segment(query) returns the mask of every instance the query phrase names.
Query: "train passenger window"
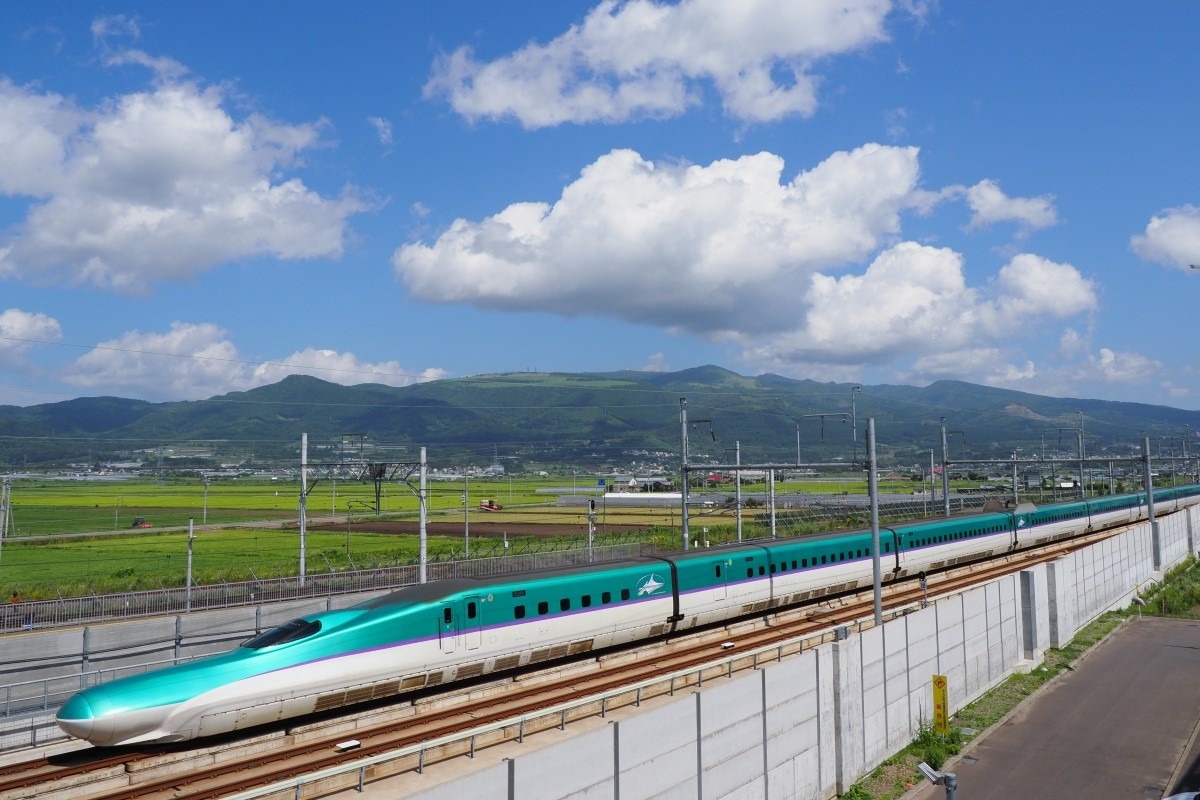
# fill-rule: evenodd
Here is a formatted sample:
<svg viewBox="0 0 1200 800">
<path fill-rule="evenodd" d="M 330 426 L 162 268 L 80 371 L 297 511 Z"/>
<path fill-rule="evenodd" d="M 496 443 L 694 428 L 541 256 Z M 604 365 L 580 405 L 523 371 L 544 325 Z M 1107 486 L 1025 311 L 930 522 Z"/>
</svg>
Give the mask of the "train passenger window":
<svg viewBox="0 0 1200 800">
<path fill-rule="evenodd" d="M 569 598 L 561 598 L 560 601 L 560 610 L 565 611 L 569 611 L 571 606 Z"/>
<path fill-rule="evenodd" d="M 779 565 L 780 570 L 784 572 L 788 571 L 788 565 L 786 560 Z"/>
<path fill-rule="evenodd" d="M 601 599 L 602 604 L 609 604 L 611 601 L 611 593 L 606 591 L 602 592 Z"/>
<path fill-rule="evenodd" d="M 827 556 L 823 554 L 821 557 L 821 563 L 826 565 L 827 561 Z"/>
<path fill-rule="evenodd" d="M 808 566 L 808 559 L 804 557 L 801 561 L 801 563 L 803 568 L 807 568 Z"/>
<path fill-rule="evenodd" d="M 630 590 L 626 588 L 621 590 L 621 601 L 625 601 L 630 599 Z"/>
<path fill-rule="evenodd" d="M 538 603 L 538 615 L 544 615 L 548 613 L 548 602 L 544 601 Z"/>
<path fill-rule="evenodd" d="M 443 609 L 444 622 L 448 625 L 452 623 L 452 610 L 448 607 Z"/>
<path fill-rule="evenodd" d="M 775 574 L 777 570 L 777 566 L 773 561 L 770 565 L 770 570 L 771 574 Z"/>
<path fill-rule="evenodd" d="M 591 606 L 592 600 L 590 595 L 583 595 L 581 599 L 581 606 L 586 608 Z"/>
<path fill-rule="evenodd" d="M 747 576 L 748 578 L 752 578 L 754 573 L 753 568 L 754 567 L 748 567 L 746 571 L 747 572 Z"/>
<path fill-rule="evenodd" d="M 475 619 L 477 616 L 477 604 L 473 601 L 467 603 L 467 619 Z"/>
<path fill-rule="evenodd" d="M 722 565 L 718 564 L 715 567 L 715 577 L 720 578 L 722 575 Z"/>
<path fill-rule="evenodd" d="M 518 605 L 514 607 L 514 616 L 516 619 L 520 619 L 524 618 L 526 613 L 524 605 Z"/>
<path fill-rule="evenodd" d="M 797 569 L 797 561 L 793 559 L 791 562 L 791 567 L 793 570 Z"/>
<path fill-rule="evenodd" d="M 766 571 L 764 567 L 760 565 L 758 568 L 758 573 L 760 576 L 765 575 Z"/>
</svg>

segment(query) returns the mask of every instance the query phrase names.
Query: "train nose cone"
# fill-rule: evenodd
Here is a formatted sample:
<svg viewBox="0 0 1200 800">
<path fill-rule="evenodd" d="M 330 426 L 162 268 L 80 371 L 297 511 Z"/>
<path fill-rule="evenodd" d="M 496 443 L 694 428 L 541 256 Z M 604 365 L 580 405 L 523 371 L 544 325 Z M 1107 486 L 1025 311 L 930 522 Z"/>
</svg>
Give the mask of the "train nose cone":
<svg viewBox="0 0 1200 800">
<path fill-rule="evenodd" d="M 94 718 L 90 703 L 81 695 L 75 695 L 60 708 L 56 715 L 56 721 L 59 727 L 69 735 L 89 742 L 94 725 Z"/>
</svg>

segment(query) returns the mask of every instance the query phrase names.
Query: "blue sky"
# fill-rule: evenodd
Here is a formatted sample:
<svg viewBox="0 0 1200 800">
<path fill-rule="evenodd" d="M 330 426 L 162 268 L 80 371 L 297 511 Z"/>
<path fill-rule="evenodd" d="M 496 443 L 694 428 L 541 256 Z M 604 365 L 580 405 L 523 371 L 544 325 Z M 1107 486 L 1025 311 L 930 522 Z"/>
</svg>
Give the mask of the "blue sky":
<svg viewBox="0 0 1200 800">
<path fill-rule="evenodd" d="M 0 24 L 0 404 L 27 405 L 102 394 L 159 401 L 199 399 L 304 373 L 346 384 L 391 384 L 510 371 L 676 370 L 713 363 L 741 373 L 920 386 L 945 377 L 1038 393 L 1200 408 L 1195 305 L 1200 247 L 1198 4 L 1191 2 L 1065 4 L 759 0 L 662 2 L 217 3 L 7 3 Z"/>
</svg>

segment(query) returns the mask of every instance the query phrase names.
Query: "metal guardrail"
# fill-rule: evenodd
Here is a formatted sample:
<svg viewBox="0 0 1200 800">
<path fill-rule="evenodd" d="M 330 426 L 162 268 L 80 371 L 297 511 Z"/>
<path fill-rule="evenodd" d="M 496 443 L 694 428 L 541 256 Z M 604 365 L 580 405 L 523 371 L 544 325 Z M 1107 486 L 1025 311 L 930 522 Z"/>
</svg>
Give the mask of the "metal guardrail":
<svg viewBox="0 0 1200 800">
<path fill-rule="evenodd" d="M 0 687 L 0 720 L 36 713 L 54 711 L 71 696 L 81 690 L 131 675 L 139 674 L 160 668 L 189 662 L 205 656 L 196 655 L 151 661 L 134 666 L 119 667 L 12 683 Z"/>
<path fill-rule="evenodd" d="M 30 601 L 0 606 L 0 634 L 25 630 L 76 626 L 94 622 L 165 615 L 372 591 L 396 589 L 419 582 L 419 567 L 414 564 L 376 569 L 308 574 L 302 583 L 298 577 L 266 579 L 103 595 Z M 587 548 L 429 563 L 427 569 L 428 580 L 492 575 L 537 568 L 570 566 L 594 560 L 601 561 L 654 554 L 654 544 L 633 542 Z"/>
</svg>

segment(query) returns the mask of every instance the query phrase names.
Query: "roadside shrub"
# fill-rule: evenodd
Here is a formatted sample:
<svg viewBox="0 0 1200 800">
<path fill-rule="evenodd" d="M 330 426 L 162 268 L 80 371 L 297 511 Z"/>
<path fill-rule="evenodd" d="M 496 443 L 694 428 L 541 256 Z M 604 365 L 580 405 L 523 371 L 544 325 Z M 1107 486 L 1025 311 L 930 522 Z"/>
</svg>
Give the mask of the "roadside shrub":
<svg viewBox="0 0 1200 800">
<path fill-rule="evenodd" d="M 940 770 L 950 756 L 958 754 L 961 750 L 963 742 L 963 736 L 959 728 L 952 728 L 944 734 L 936 733 L 933 722 L 923 719 L 919 723 L 918 732 L 914 744 L 922 761 L 934 768 Z"/>
</svg>

